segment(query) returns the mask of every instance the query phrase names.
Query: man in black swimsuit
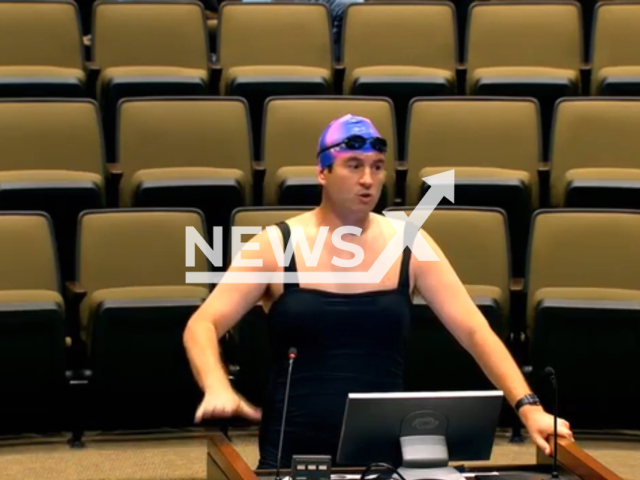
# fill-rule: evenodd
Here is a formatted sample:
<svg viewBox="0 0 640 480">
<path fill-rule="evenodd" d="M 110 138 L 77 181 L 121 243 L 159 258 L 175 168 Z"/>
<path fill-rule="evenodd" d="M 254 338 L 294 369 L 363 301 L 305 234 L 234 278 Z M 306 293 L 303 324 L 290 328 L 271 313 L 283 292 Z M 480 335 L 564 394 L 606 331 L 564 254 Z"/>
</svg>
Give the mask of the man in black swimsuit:
<svg viewBox="0 0 640 480">
<path fill-rule="evenodd" d="M 389 218 L 373 213 L 385 181 L 386 143 L 368 119 L 347 115 L 332 122 L 321 136 L 317 152 L 319 181 L 322 187 L 322 200 L 320 206 L 277 225 L 271 233 L 264 231 L 253 239 L 254 248 L 241 251 L 242 259 L 260 260 L 257 267 L 231 266 L 227 273 L 248 272 L 257 273 L 282 272 L 294 275 L 295 282 L 282 281 L 235 283 L 221 282 L 190 320 L 184 333 L 185 346 L 196 378 L 204 392 L 204 397 L 196 413 L 196 421 L 237 415 L 261 422 L 260 441 L 260 468 L 274 467 L 278 441 L 278 426 L 282 413 L 288 347 L 298 348 L 298 356 L 292 377 L 283 464 L 288 466 L 292 454 L 336 454 L 346 396 L 351 392 L 402 391 L 403 343 L 408 331 L 412 291 L 420 294 L 451 333 L 476 360 L 488 377 L 516 410 L 534 442 L 547 454 L 552 453 L 548 438 L 553 435 L 553 417 L 543 410 L 508 351 L 474 303 L 438 245 L 421 229 L 413 244 L 425 241 L 439 261 L 421 261 L 411 249 L 405 248 L 379 283 L 346 283 L 337 281 L 338 273 L 367 272 L 402 229 Z M 274 362 L 264 411 L 257 410 L 233 390 L 220 360 L 217 341 L 259 301 L 268 312 L 268 325 Z M 319 239 L 327 239 L 311 265 L 299 243 L 294 249 L 290 263 L 283 268 L 273 248 L 273 235 L 277 235 L 281 246 L 288 245 L 292 231 L 301 232 L 308 245 L 313 247 Z M 354 262 L 355 251 L 338 248 L 332 240 L 337 229 L 347 226 L 358 229 L 338 236 L 360 249 L 359 262 Z M 558 435 L 573 439 L 569 424 L 561 419 L 558 423 Z M 337 276 L 311 282 L 308 273 L 331 272 Z"/>
</svg>

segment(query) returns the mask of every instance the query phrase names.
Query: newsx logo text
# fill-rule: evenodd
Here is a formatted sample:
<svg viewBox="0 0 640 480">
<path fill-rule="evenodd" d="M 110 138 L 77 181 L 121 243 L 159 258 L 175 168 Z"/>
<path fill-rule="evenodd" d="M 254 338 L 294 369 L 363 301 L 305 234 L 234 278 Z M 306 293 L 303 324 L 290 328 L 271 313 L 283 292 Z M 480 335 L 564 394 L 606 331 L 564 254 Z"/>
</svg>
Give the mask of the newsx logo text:
<svg viewBox="0 0 640 480">
<path fill-rule="evenodd" d="M 186 283 L 215 283 L 308 283 L 379 283 L 408 245 L 419 261 L 438 261 L 439 259 L 431 247 L 419 233 L 420 229 L 442 199 L 446 198 L 454 203 L 454 169 L 442 173 L 422 178 L 430 187 L 408 217 L 403 211 L 383 211 L 396 230 L 395 235 L 368 271 L 364 272 L 303 272 L 285 272 L 279 271 L 269 272 L 243 271 L 225 272 L 186 272 Z M 322 227 L 312 251 L 301 227 L 292 227 L 290 241 L 283 251 L 275 225 L 266 228 L 278 265 L 282 267 L 289 264 L 296 244 L 300 245 L 305 265 L 315 267 L 326 239 L 329 227 Z M 195 248 L 198 247 L 214 266 L 222 267 L 222 227 L 213 227 L 213 249 L 194 227 L 186 227 L 186 267 L 195 267 Z M 256 250 L 259 244 L 252 242 L 242 243 L 241 239 L 243 234 L 260 234 L 264 228 L 259 226 L 253 227 L 236 227 L 232 228 L 232 265 L 240 267 L 262 267 L 262 259 L 242 259 L 241 250 Z M 354 226 L 343 226 L 334 231 L 330 239 L 336 247 L 353 253 L 354 257 L 347 260 L 333 257 L 332 264 L 346 268 L 351 268 L 360 264 L 364 257 L 364 252 L 360 246 L 341 240 L 344 234 L 360 235 L 361 229 Z"/>
</svg>

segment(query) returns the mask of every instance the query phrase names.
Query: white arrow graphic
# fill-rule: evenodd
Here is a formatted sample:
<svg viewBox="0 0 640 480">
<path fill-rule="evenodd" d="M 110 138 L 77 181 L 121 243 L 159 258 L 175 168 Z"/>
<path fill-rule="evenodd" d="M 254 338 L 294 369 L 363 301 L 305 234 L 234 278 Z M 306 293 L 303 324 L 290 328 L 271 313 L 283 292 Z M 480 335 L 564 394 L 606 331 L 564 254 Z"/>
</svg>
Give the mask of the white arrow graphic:
<svg viewBox="0 0 640 480">
<path fill-rule="evenodd" d="M 442 199 L 446 198 L 453 202 L 454 198 L 455 180 L 454 169 L 421 179 L 431 187 L 423 197 L 408 218 L 404 211 L 384 211 L 383 213 L 391 222 L 397 231 L 394 237 L 368 272 L 371 277 L 369 282 L 380 282 L 407 245 L 420 261 L 439 261 L 437 255 L 419 232 L 425 222 Z"/>
<path fill-rule="evenodd" d="M 454 200 L 455 180 L 454 169 L 421 179 L 431 187 L 416 206 L 408 218 L 404 211 L 384 211 L 383 213 L 387 218 L 391 218 L 402 221 L 408 221 L 417 228 L 421 228 L 432 212 L 443 198 L 448 198 L 453 204 Z"/>
</svg>

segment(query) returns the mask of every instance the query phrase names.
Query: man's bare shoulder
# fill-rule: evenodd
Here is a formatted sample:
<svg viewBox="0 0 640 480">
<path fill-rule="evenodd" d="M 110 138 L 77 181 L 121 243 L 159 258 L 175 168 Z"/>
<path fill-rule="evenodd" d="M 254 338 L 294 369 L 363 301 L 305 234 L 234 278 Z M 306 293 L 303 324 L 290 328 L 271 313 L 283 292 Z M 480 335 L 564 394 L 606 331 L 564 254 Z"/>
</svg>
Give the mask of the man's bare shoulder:
<svg viewBox="0 0 640 480">
<path fill-rule="evenodd" d="M 384 215 L 372 213 L 376 220 L 379 224 L 386 238 L 393 238 L 398 232 L 404 234 L 406 225 L 408 221 L 395 218 L 390 218 Z M 426 240 L 429 245 L 432 246 L 436 245 L 435 240 L 429 235 L 425 223 L 419 230 L 420 236 Z M 413 238 L 413 243 L 418 242 L 417 238 Z"/>
<path fill-rule="evenodd" d="M 390 218 L 382 214 L 371 213 L 372 218 L 379 226 L 385 236 L 390 237 L 395 236 L 397 232 L 402 232 L 406 223 L 405 221 L 394 218 Z"/>
<path fill-rule="evenodd" d="M 315 215 L 313 210 L 310 210 L 291 217 L 286 220 L 286 223 L 291 227 L 311 227 L 315 226 Z"/>
<path fill-rule="evenodd" d="M 243 248 L 242 255 L 242 259 L 259 259 L 263 260 L 265 264 L 273 265 L 277 261 L 273 249 L 278 245 L 284 248 L 284 240 L 281 229 L 274 223 L 265 226 L 261 232 L 252 237 Z M 313 215 L 313 210 L 295 215 L 284 220 L 291 229 L 301 227 L 305 230 L 315 227 L 315 219 Z M 247 244 L 257 244 L 257 249 L 255 245 L 247 246 Z"/>
</svg>

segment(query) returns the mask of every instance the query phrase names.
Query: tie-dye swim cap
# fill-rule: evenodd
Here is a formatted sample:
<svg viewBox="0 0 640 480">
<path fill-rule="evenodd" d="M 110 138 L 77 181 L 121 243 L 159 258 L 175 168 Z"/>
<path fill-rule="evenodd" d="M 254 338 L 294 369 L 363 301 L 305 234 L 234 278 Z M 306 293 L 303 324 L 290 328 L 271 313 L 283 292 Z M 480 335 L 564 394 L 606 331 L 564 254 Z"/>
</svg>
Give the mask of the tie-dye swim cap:
<svg viewBox="0 0 640 480">
<path fill-rule="evenodd" d="M 370 120 L 366 118 L 348 114 L 331 122 L 320 137 L 318 145 L 318 163 L 321 168 L 325 168 L 333 164 L 340 153 L 356 151 L 364 153 L 380 152 L 385 153 L 387 144 Z M 365 140 L 364 142 L 351 142 L 351 144 L 344 144 L 343 142 L 353 136 L 358 136 Z"/>
</svg>

